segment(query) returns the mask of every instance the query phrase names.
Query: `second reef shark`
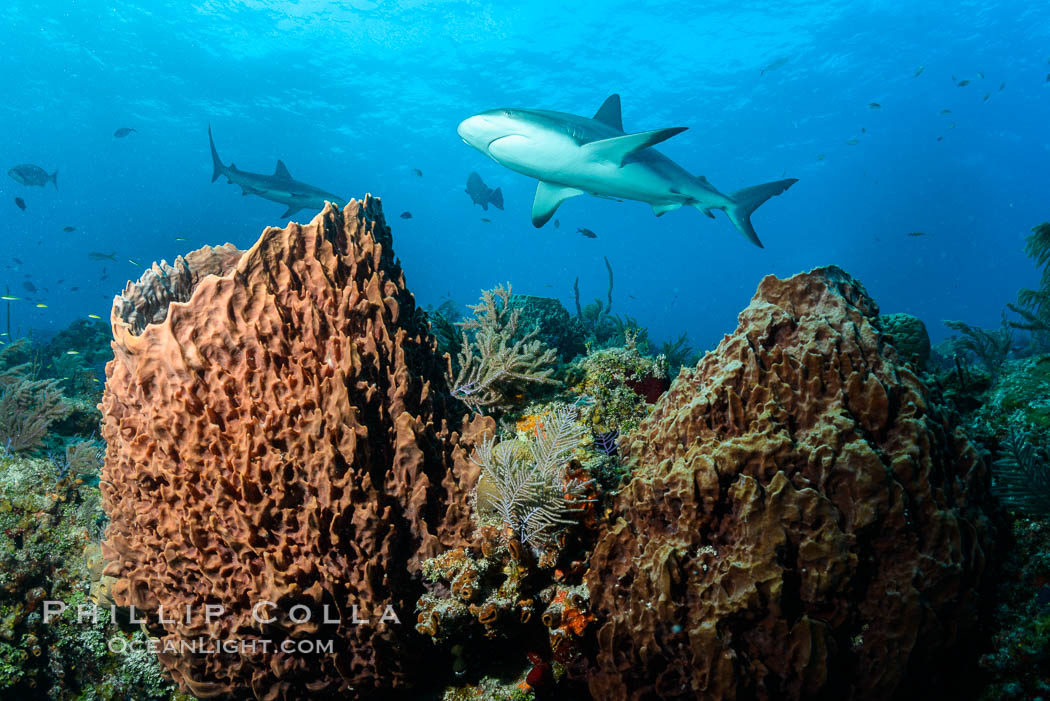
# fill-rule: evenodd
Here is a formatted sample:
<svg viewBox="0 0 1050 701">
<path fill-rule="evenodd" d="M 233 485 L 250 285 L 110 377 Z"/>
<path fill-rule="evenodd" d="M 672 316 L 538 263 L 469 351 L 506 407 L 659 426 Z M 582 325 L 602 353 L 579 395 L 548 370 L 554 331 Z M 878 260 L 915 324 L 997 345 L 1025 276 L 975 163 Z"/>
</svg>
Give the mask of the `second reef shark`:
<svg viewBox="0 0 1050 701">
<path fill-rule="evenodd" d="M 308 184 L 293 179 L 283 161 L 278 160 L 273 175 L 268 175 L 240 170 L 232 162 L 228 167 L 222 163 L 215 147 L 210 125 L 208 130 L 213 166 L 212 183 L 222 176 L 227 177 L 228 183 L 242 187 L 242 195 L 254 195 L 288 206 L 281 218 L 288 217 L 301 209 L 308 208 L 317 211 L 323 208 L 326 201 L 331 201 L 341 207 L 346 204 L 347 200 Z"/>
</svg>

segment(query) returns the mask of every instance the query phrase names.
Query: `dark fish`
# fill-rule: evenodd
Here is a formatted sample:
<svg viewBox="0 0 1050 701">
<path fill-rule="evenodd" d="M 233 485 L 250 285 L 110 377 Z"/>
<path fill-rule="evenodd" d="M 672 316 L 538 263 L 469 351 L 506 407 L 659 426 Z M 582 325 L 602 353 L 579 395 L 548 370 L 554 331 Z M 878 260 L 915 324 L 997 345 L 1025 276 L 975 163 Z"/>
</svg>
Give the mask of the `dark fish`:
<svg viewBox="0 0 1050 701">
<path fill-rule="evenodd" d="M 100 252 L 90 252 L 88 255 L 89 258 L 93 260 L 109 260 L 116 261 L 115 252 L 109 254 L 105 254 Z"/>
<path fill-rule="evenodd" d="M 16 263 L 20 265 L 23 264 L 21 260 L 16 257 L 12 257 L 12 260 Z"/>
<path fill-rule="evenodd" d="M 25 211 L 26 209 L 26 204 L 23 199 L 19 197 L 15 197 L 14 202 L 20 210 Z"/>
<path fill-rule="evenodd" d="M 789 61 L 789 57 L 782 57 L 775 60 L 761 69 L 760 76 L 765 74 L 767 72 L 775 70 L 784 66 Z"/>
<path fill-rule="evenodd" d="M 943 136 L 940 136 L 936 139 L 938 142 L 943 141 Z"/>
<path fill-rule="evenodd" d="M 421 170 L 417 168 L 413 168 L 413 173 L 419 177 L 423 177 L 423 174 Z"/>
<path fill-rule="evenodd" d="M 42 168 L 38 166 L 30 164 L 22 164 L 15 166 L 8 171 L 8 175 L 21 184 L 27 186 L 45 186 L 49 181 L 53 183 L 57 190 L 57 170 L 50 175 Z"/>
<path fill-rule="evenodd" d="M 964 87 L 970 84 L 970 80 L 965 79 L 960 81 L 957 84 L 958 87 Z"/>
<path fill-rule="evenodd" d="M 28 281 L 23 281 L 23 288 L 27 291 L 31 293 L 37 292 L 37 288 L 35 286 L 32 282 L 27 280 Z"/>
<path fill-rule="evenodd" d="M 1050 73 L 1048 73 L 1046 77 L 1045 83 L 1046 82 L 1050 82 Z"/>
<path fill-rule="evenodd" d="M 909 232 L 907 236 L 911 237 L 915 237 L 926 236 L 925 232 Z"/>
<path fill-rule="evenodd" d="M 123 127 L 116 130 L 113 135 L 117 138 L 123 138 L 127 136 L 131 133 L 137 131 L 133 128 Z"/>
<path fill-rule="evenodd" d="M 951 114 L 953 112 L 949 109 L 942 109 L 940 113 L 942 116 L 945 115 Z"/>
<path fill-rule="evenodd" d="M 597 238 L 597 234 L 596 234 L 591 230 L 587 228 L 581 227 L 577 229 L 577 232 L 582 234 L 585 237 L 593 239 Z"/>
<path fill-rule="evenodd" d="M 983 98 L 983 101 L 987 102 L 990 98 L 990 92 L 986 92 Z"/>
<path fill-rule="evenodd" d="M 554 228 L 559 228 L 560 226 L 560 221 L 557 219 L 555 219 L 554 222 Z"/>
<path fill-rule="evenodd" d="M 861 134 L 866 133 L 866 128 L 862 127 L 861 130 Z"/>
<path fill-rule="evenodd" d="M 983 72 L 977 72 L 977 74 L 978 78 L 983 79 L 985 78 L 985 74 L 984 76 Z"/>
<path fill-rule="evenodd" d="M 77 291 L 80 289 L 79 286 L 74 286 L 69 289 L 72 291 Z"/>
<path fill-rule="evenodd" d="M 1006 83 L 1005 81 L 1002 81 L 999 87 L 999 91 L 1001 91 L 1005 89 Z"/>
<path fill-rule="evenodd" d="M 64 233 L 65 232 L 71 232 L 75 231 L 76 227 L 72 226 L 67 226 L 63 228 Z"/>
<path fill-rule="evenodd" d="M 923 70 L 924 72 L 925 66 L 923 65 L 918 67 L 915 71 L 913 75 L 913 78 L 917 77 L 922 74 Z"/>
<path fill-rule="evenodd" d="M 411 219 L 412 215 L 410 211 L 405 211 L 400 214 L 400 218 L 405 219 Z"/>
<path fill-rule="evenodd" d="M 479 174 L 475 172 L 471 172 L 468 177 L 467 183 L 465 191 L 471 198 L 474 204 L 479 204 L 486 212 L 488 209 L 488 205 L 491 204 L 500 210 L 504 210 L 501 188 L 492 189 L 486 186 Z"/>
<path fill-rule="evenodd" d="M 848 145 L 855 145 L 859 144 L 859 140 L 855 137 L 846 141 L 847 146 Z"/>
<path fill-rule="evenodd" d="M 881 109 L 881 104 L 877 102 L 872 102 L 867 106 L 871 109 Z"/>
<path fill-rule="evenodd" d="M 492 223 L 490 219 L 486 218 L 481 218 L 480 221 L 486 223 Z"/>
</svg>

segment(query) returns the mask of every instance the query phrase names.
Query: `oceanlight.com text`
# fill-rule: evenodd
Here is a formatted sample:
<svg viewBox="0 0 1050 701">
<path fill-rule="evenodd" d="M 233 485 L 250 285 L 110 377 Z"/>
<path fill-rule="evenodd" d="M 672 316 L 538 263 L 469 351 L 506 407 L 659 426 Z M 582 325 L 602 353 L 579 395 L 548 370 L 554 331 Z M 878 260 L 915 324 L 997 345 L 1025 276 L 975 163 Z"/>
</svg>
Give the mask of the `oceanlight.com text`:
<svg viewBox="0 0 1050 701">
<path fill-rule="evenodd" d="M 107 645 L 110 651 L 115 654 L 147 653 L 152 654 L 164 653 L 173 655 L 240 654 L 262 654 L 277 651 L 287 654 L 309 655 L 318 654 L 332 654 L 334 650 L 334 640 L 286 639 L 278 642 L 268 639 L 241 639 L 217 640 L 202 638 L 194 640 L 161 640 L 153 638 L 142 640 L 113 637 L 108 640 Z"/>
</svg>

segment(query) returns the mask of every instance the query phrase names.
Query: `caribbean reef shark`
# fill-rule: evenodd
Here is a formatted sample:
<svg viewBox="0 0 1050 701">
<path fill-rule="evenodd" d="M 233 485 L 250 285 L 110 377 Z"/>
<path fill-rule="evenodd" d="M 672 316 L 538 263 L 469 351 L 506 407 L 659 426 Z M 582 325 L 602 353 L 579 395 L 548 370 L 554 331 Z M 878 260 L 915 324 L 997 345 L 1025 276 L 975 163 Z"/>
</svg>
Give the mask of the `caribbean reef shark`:
<svg viewBox="0 0 1050 701">
<path fill-rule="evenodd" d="M 623 131 L 619 94 L 612 94 L 592 118 L 554 111 L 523 109 L 494 109 L 469 117 L 458 125 L 457 132 L 464 141 L 507 168 L 539 180 L 532 209 L 532 222 L 538 229 L 546 223 L 564 200 L 585 193 L 608 199 L 622 198 L 650 203 L 656 217 L 689 204 L 713 218 L 712 209 L 722 209 L 741 233 L 756 246 L 763 247 L 750 221 L 750 215 L 766 200 L 785 191 L 798 180 L 787 179 L 749 187 L 728 195 L 719 192 L 702 176 L 694 176 L 651 147 L 684 131 L 684 126 L 628 134 Z"/>
<path fill-rule="evenodd" d="M 305 183 L 294 180 L 283 162 L 278 160 L 273 175 L 267 175 L 240 170 L 232 163 L 228 166 L 223 165 L 216 150 L 209 124 L 208 132 L 213 162 L 213 183 L 221 176 L 226 176 L 229 183 L 242 187 L 242 195 L 257 195 L 265 199 L 286 205 L 287 209 L 280 217 L 288 217 L 305 207 L 318 211 L 324 207 L 325 201 L 331 201 L 342 207 L 346 203 L 345 199 Z"/>
</svg>

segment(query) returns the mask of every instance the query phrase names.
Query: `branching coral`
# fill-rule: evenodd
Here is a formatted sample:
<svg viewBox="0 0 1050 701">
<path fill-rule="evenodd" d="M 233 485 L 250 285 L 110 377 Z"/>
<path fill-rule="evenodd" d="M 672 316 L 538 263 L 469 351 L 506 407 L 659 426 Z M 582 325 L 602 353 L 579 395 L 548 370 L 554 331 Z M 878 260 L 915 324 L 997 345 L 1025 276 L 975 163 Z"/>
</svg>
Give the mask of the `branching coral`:
<svg viewBox="0 0 1050 701">
<path fill-rule="evenodd" d="M 682 366 L 694 365 L 698 359 L 698 354 L 688 341 L 687 333 L 683 332 L 675 341 L 668 340 L 663 342 L 658 350 L 658 354 L 665 357 L 668 369 L 672 374 L 676 374 Z"/>
<path fill-rule="evenodd" d="M 999 329 L 992 331 L 971 326 L 961 321 L 948 320 L 944 322 L 947 327 L 962 334 L 957 343 L 958 347 L 976 357 L 994 377 L 998 374 L 1009 353 L 1012 348 L 1013 340 L 1011 329 L 1004 318 L 1003 323 Z"/>
<path fill-rule="evenodd" d="M 513 440 L 498 441 L 492 436 L 478 444 L 473 460 L 482 468 L 477 491 L 478 508 L 483 519 L 486 514 L 495 514 L 507 533 L 524 545 L 544 543 L 561 527 L 574 523 L 573 514 L 586 500 L 584 494 L 592 481 L 568 476 L 566 469 L 568 459 L 585 433 L 573 407 L 563 407 L 552 412 L 541 425 L 537 425 L 527 441 Z"/>
<path fill-rule="evenodd" d="M 519 336 L 520 309 L 509 304 L 512 286 L 506 285 L 482 292 L 482 302 L 471 307 L 474 317 L 462 323 L 462 348 L 458 357 L 459 373 L 450 383 L 453 388 L 452 395 L 475 411 L 482 413 L 487 409 L 501 410 L 510 406 L 517 395 L 522 394 L 529 383 L 556 384 L 555 380 L 551 378 L 556 360 L 556 352 L 537 340 L 538 328 Z M 473 331 L 473 339 L 468 335 L 468 331 Z"/>
<path fill-rule="evenodd" d="M 1008 304 L 1009 308 L 1022 317 L 1022 321 L 1013 321 L 1009 324 L 1015 328 L 1041 333 L 1050 332 L 1050 264 L 1050 223 L 1045 222 L 1033 228 L 1032 233 L 1026 238 L 1025 253 L 1035 260 L 1037 265 L 1042 267 L 1039 289 L 1023 289 L 1018 293 L 1018 304 Z"/>
<path fill-rule="evenodd" d="M 994 492 L 1007 504 L 1035 516 L 1043 516 L 1050 515 L 1050 463 L 1038 456 L 1036 449 L 1022 430 L 1014 428 L 1003 442 L 1004 453 L 994 464 Z"/>
<path fill-rule="evenodd" d="M 9 377 L 7 382 L 0 386 L 0 445 L 8 446 L 10 450 L 17 452 L 35 449 L 41 445 L 51 424 L 66 417 L 71 412 L 55 380 L 36 380 L 23 376 Z"/>
</svg>

